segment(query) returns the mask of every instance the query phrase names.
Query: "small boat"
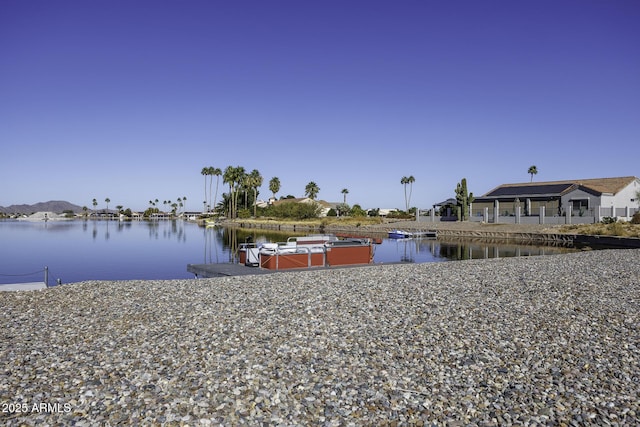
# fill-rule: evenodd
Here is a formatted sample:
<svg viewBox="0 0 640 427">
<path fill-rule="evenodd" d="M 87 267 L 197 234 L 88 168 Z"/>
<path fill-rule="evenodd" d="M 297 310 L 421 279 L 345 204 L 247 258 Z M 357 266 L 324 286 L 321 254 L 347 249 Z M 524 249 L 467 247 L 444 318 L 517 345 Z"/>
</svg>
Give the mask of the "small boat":
<svg viewBox="0 0 640 427">
<path fill-rule="evenodd" d="M 437 238 L 437 232 L 433 230 L 427 231 L 423 231 L 411 232 L 400 230 L 393 230 L 388 233 L 388 237 L 391 239 L 397 239 L 420 238 Z"/>
<path fill-rule="evenodd" d="M 286 242 L 274 243 L 265 243 L 258 245 L 251 243 L 240 244 L 239 253 L 239 262 L 245 265 L 258 267 L 271 270 L 282 270 L 302 268 L 341 266 L 348 265 L 365 265 L 373 262 L 374 252 L 374 242 L 368 238 L 340 238 L 331 234 L 322 234 L 299 237 L 290 237 Z"/>
<path fill-rule="evenodd" d="M 390 238 L 395 239 L 399 239 L 412 237 L 412 233 L 410 232 L 405 231 L 396 229 L 397 230 L 389 231 L 388 236 Z"/>
</svg>

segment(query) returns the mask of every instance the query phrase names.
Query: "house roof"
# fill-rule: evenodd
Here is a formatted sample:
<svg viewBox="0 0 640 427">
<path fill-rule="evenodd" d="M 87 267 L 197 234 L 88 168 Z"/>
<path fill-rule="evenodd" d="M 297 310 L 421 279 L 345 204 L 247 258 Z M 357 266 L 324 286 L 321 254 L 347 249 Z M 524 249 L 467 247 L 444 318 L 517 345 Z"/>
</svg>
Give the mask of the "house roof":
<svg viewBox="0 0 640 427">
<path fill-rule="evenodd" d="M 434 207 L 438 206 L 455 205 L 457 204 L 457 200 L 454 198 L 450 198 L 446 200 L 439 203 L 437 203 L 433 205 Z"/>
<path fill-rule="evenodd" d="M 543 196 L 560 195 L 579 187 L 599 195 L 605 193 L 615 194 L 624 188 L 638 178 L 631 176 L 626 177 L 606 178 L 573 180 L 523 183 L 509 184 L 504 184 L 497 187 L 482 196 L 482 198 L 495 198 L 515 196 Z"/>
</svg>

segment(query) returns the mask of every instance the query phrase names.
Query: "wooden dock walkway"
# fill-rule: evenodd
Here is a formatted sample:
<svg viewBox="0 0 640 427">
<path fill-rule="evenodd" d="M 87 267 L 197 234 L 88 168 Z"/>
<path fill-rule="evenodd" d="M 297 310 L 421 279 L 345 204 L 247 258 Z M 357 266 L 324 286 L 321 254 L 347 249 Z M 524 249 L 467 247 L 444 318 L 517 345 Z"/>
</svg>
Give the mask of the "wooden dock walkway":
<svg viewBox="0 0 640 427">
<path fill-rule="evenodd" d="M 0 291 L 24 291 L 37 290 L 46 289 L 47 285 L 43 282 L 32 282 L 28 283 L 22 283 L 4 284 L 0 284 Z"/>
<path fill-rule="evenodd" d="M 215 263 L 211 264 L 187 264 L 187 271 L 194 274 L 198 278 L 205 278 L 233 276 L 264 274 L 274 273 L 278 271 L 246 266 L 238 263 Z"/>
<path fill-rule="evenodd" d="M 331 270 L 349 268 L 369 267 L 378 265 L 405 264 L 405 262 L 391 262 L 387 263 L 378 263 L 321 267 L 300 268 L 292 269 L 271 270 L 265 268 L 251 267 L 236 263 L 188 264 L 187 271 L 194 274 L 198 278 L 209 278 L 235 276 L 272 274 L 282 272 L 317 271 Z"/>
</svg>

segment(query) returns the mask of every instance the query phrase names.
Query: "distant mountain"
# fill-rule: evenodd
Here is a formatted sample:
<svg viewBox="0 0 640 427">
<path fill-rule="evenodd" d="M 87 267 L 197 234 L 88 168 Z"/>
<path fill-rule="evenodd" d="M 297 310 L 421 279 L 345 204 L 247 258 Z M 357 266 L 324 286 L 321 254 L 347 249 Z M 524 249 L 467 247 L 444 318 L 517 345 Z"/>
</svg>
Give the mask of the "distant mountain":
<svg viewBox="0 0 640 427">
<path fill-rule="evenodd" d="M 66 211 L 71 211 L 75 213 L 81 213 L 83 208 L 79 206 L 66 201 L 49 201 L 47 202 L 41 202 L 31 205 L 24 204 L 20 205 L 13 205 L 6 207 L 0 206 L 0 212 L 7 214 L 31 214 L 37 212 L 52 212 L 60 214 Z"/>
</svg>

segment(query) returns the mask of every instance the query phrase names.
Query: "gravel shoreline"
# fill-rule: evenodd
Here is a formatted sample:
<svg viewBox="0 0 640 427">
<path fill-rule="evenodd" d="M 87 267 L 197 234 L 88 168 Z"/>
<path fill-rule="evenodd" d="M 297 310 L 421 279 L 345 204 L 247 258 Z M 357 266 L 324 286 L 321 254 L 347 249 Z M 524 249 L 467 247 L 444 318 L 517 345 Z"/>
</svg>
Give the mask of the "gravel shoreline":
<svg viewBox="0 0 640 427">
<path fill-rule="evenodd" d="M 269 425 L 640 425 L 640 250 L 609 250 L 546 256 L 399 265 L 195 280 L 84 282 L 44 290 L 1 293 L 0 394 L 0 420 L 5 425 L 254 425 L 262 423 Z"/>
</svg>

